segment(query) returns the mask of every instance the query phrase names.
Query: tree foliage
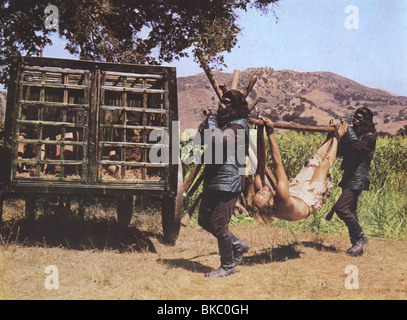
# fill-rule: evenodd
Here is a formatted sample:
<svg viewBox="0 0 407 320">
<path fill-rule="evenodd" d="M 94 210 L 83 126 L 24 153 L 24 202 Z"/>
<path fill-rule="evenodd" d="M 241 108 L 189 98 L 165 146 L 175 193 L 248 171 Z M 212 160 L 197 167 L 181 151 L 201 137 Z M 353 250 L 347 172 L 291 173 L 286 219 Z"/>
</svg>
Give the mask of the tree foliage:
<svg viewBox="0 0 407 320">
<path fill-rule="evenodd" d="M 54 30 L 47 29 L 44 22 L 48 15 L 43 11 L 50 4 L 50 0 L 11 0 L 3 2 L 0 6 L 0 53 L 1 83 L 5 82 L 7 75 L 7 69 L 12 57 L 23 55 L 40 55 L 41 45 L 51 44 L 50 36 L 55 32 L 67 41 L 66 49 L 72 54 L 82 57 L 87 55 L 98 61 L 158 64 L 187 56 L 190 48 L 195 58 L 199 55 L 204 55 L 210 63 L 217 66 L 224 63 L 222 53 L 229 52 L 236 45 L 240 29 L 237 23 L 238 13 L 251 8 L 256 8 L 266 13 L 273 10 L 272 5 L 279 0 L 69 0 L 53 0 L 51 4 L 58 8 L 58 28 Z"/>
</svg>

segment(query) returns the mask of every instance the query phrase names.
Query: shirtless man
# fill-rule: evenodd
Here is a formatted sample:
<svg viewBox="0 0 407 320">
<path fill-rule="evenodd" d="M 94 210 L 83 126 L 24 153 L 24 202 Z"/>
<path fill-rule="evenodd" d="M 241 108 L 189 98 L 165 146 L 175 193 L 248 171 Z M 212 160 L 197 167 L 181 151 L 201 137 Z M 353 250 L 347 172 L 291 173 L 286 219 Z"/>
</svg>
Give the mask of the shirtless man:
<svg viewBox="0 0 407 320">
<path fill-rule="evenodd" d="M 140 162 L 142 158 L 142 149 L 137 147 L 133 147 L 131 148 L 126 148 L 125 156 L 124 161 L 133 162 Z M 142 139 L 142 135 L 141 130 L 137 129 L 126 129 L 126 142 L 136 143 L 140 143 Z M 120 161 L 120 148 L 115 148 L 109 151 L 109 160 L 114 161 Z M 120 172 L 120 165 L 109 165 L 106 169 L 109 174 L 114 176 Z M 122 138 L 122 132 L 117 132 L 114 137 L 114 141 L 120 142 Z M 132 125 L 136 126 L 140 124 L 137 122 L 128 122 L 127 125 Z M 138 169 L 134 169 L 133 171 L 138 171 Z"/>
<path fill-rule="evenodd" d="M 258 151 L 258 165 L 254 184 L 256 192 L 254 199 L 254 211 L 253 216 L 258 220 L 262 222 L 271 222 L 274 217 L 284 220 L 291 221 L 297 221 L 305 218 L 321 209 L 327 199 L 332 182 L 329 176 L 329 170 L 335 160 L 339 140 L 346 133 L 347 127 L 346 123 L 341 122 L 337 130 L 336 134 L 329 134 L 326 140 L 322 145 L 307 162 L 296 177 L 289 182 L 282 163 L 281 155 L 274 134 L 274 127 L 272 122 L 267 118 L 260 117 L 266 126 L 266 130 L 270 144 L 276 180 L 276 184 L 273 188 L 265 183 L 265 160 L 264 125 L 258 127 L 257 139 Z M 333 120 L 329 123 L 333 127 Z"/>
</svg>

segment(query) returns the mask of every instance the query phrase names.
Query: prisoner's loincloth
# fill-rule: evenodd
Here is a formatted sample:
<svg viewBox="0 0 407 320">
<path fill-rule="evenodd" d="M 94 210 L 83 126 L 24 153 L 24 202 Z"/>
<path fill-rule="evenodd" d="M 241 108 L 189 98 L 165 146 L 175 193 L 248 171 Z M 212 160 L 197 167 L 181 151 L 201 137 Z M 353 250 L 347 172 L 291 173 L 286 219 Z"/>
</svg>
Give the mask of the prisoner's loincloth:
<svg viewBox="0 0 407 320">
<path fill-rule="evenodd" d="M 310 181 L 316 169 L 322 161 L 322 157 L 318 154 L 314 154 L 302 168 L 296 177 L 290 180 L 289 187 L 289 191 L 291 196 L 298 198 L 304 201 L 308 206 L 311 214 L 313 214 L 320 210 L 326 202 L 333 184 L 329 172 L 325 182 L 317 181 L 310 183 Z"/>
</svg>

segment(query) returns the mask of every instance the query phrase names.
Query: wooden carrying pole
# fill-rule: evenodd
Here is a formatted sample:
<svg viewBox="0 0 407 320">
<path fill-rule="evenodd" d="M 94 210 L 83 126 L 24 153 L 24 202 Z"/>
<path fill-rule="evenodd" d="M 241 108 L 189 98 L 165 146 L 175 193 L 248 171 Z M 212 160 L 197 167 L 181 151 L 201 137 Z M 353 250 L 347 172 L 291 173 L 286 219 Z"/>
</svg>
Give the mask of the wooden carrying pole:
<svg viewBox="0 0 407 320">
<path fill-rule="evenodd" d="M 285 123 L 273 122 L 273 125 L 275 128 L 292 130 L 301 131 L 323 132 L 335 132 L 335 127 L 327 126 L 307 126 L 295 124 Z M 257 119 L 249 118 L 246 120 L 250 123 L 257 125 L 263 125 L 266 124 L 262 121 Z"/>
<path fill-rule="evenodd" d="M 295 124 L 274 122 L 273 125 L 275 128 L 301 131 L 324 132 L 334 132 L 336 127 L 324 126 L 307 126 Z M 201 55 L 199 60 L 215 92 L 220 100 L 227 89 L 225 84 L 219 85 L 215 78 L 206 61 Z M 188 193 L 193 193 L 192 189 L 196 190 L 197 186 L 201 183 L 201 177 L 199 177 L 192 188 L 191 186 L 200 172 L 202 164 L 196 164 L 186 182 L 184 185 L 184 196 Z M 185 226 L 188 225 L 190 219 L 201 198 L 201 194 L 194 202 L 191 208 L 184 216 L 181 221 L 181 224 Z M 257 77 L 253 75 L 250 79 L 247 86 L 243 92 L 246 99 L 257 81 Z M 250 161 L 253 165 L 257 166 L 257 160 L 253 152 L 256 148 L 252 139 L 250 137 L 250 148 L 249 155 Z M 266 166 L 266 182 L 275 188 L 276 182 L 275 178 L 268 168 Z M 233 76 L 231 89 L 236 89 L 239 75 L 239 71 L 235 69 Z M 251 118 L 247 118 L 247 122 L 257 125 L 264 125 L 264 122 L 260 120 Z M 260 99 L 255 98 L 251 102 L 248 107 L 250 114 Z M 210 110 L 206 110 L 202 113 L 207 116 L 211 114 Z"/>
</svg>

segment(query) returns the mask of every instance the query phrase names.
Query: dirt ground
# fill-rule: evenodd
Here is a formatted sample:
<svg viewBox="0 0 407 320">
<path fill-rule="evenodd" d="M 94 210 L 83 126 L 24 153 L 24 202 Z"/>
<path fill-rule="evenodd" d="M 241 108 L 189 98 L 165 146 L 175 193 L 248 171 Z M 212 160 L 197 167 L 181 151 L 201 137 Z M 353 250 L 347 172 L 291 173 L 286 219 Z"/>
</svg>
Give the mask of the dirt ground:
<svg viewBox="0 0 407 320">
<path fill-rule="evenodd" d="M 13 300 L 37 299 L 42 300 L 112 299 L 185 300 L 222 300 L 329 299 L 379 299 L 384 300 L 407 299 L 407 240 L 388 240 L 372 238 L 363 257 L 349 257 L 344 253 L 349 246 L 348 236 L 324 236 L 312 234 L 294 234 L 278 228 L 256 224 L 231 227 L 233 233 L 250 244 L 251 248 L 233 276 L 208 280 L 203 274 L 219 266 L 216 241 L 211 235 L 202 230 L 191 227 L 182 227 L 176 246 L 166 246 L 161 242 L 160 215 L 137 216 L 137 222 L 125 231 L 119 229 L 114 221 L 95 221 L 81 222 L 77 219 L 52 217 L 30 221 L 7 223 L 2 228 L 0 252 L 0 299 Z"/>
</svg>

